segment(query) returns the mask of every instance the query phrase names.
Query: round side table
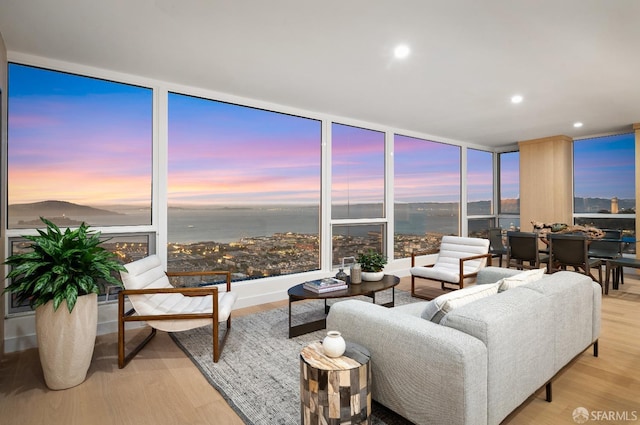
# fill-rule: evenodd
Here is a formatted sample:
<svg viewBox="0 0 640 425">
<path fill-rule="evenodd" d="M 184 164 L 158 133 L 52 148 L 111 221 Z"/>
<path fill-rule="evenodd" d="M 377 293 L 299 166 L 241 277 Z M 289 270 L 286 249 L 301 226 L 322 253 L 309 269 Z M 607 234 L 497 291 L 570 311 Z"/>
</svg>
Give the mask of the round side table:
<svg viewBox="0 0 640 425">
<path fill-rule="evenodd" d="M 331 358 L 324 355 L 321 342 L 315 342 L 303 348 L 300 355 L 300 386 L 301 408 L 301 423 L 305 425 L 328 424 L 371 424 L 371 379 L 370 354 L 367 349 L 357 344 L 347 342 L 346 351 L 341 357 Z"/>
</svg>

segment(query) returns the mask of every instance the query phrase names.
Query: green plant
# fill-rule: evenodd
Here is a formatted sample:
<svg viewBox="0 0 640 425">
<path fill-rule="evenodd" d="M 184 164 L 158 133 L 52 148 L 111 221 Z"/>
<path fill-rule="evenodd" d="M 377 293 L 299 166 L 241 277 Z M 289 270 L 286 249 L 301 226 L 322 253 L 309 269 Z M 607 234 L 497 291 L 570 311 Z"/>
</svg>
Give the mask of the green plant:
<svg viewBox="0 0 640 425">
<path fill-rule="evenodd" d="M 361 264 L 362 271 L 367 272 L 379 272 L 383 270 L 384 266 L 387 262 L 387 258 L 380 253 L 377 252 L 370 248 L 367 252 L 358 254 L 357 262 Z"/>
<path fill-rule="evenodd" d="M 66 300 L 69 313 L 73 310 L 78 296 L 93 293 L 99 293 L 105 282 L 120 286 L 121 282 L 112 275 L 112 271 L 126 270 L 116 259 L 115 255 L 101 247 L 100 232 L 89 232 L 89 227 L 84 222 L 76 230 L 66 229 L 63 233 L 53 222 L 41 217 L 47 227 L 45 231 L 38 229 L 39 236 L 28 235 L 23 237 L 31 242 L 29 251 L 10 256 L 4 263 L 12 267 L 6 278 L 11 279 L 11 283 L 3 292 L 13 292 L 20 303 L 27 301 L 33 309 L 52 300 L 56 311 L 62 301 Z"/>
</svg>

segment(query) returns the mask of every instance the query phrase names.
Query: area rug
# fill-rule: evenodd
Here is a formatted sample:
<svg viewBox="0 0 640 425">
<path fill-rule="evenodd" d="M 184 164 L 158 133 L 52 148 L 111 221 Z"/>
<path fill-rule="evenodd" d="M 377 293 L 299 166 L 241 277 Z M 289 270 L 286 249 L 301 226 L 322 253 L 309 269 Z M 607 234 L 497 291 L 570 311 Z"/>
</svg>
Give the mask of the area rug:
<svg viewBox="0 0 640 425">
<path fill-rule="evenodd" d="M 212 330 L 208 327 L 170 334 L 174 340 L 196 365 L 210 383 L 227 401 L 245 423 L 252 425 L 291 425 L 300 423 L 300 409 L 299 354 L 303 347 L 324 337 L 327 331 L 320 331 L 288 339 L 288 306 L 232 319 L 232 328 L 218 364 L 212 361 Z M 292 318 L 294 325 L 323 317 L 323 301 L 293 303 Z M 373 425 L 409 425 L 408 421 L 380 405 L 374 402 L 372 420 Z M 407 292 L 395 290 L 395 304 L 400 305 L 416 301 Z M 390 300 L 390 291 L 376 295 L 376 303 L 383 303 Z"/>
</svg>

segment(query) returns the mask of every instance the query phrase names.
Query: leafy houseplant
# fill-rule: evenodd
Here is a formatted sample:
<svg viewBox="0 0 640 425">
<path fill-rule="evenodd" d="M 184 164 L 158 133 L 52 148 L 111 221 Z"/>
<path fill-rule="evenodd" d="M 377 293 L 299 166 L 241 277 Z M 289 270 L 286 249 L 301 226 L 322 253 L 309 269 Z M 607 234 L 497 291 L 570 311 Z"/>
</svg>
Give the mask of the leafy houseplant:
<svg viewBox="0 0 640 425">
<path fill-rule="evenodd" d="M 361 266 L 363 272 L 381 272 L 387 262 L 387 258 L 380 253 L 377 252 L 370 248 L 367 252 L 359 254 L 357 261 Z"/>
<path fill-rule="evenodd" d="M 38 229 L 39 236 L 23 236 L 31 242 L 30 251 L 12 255 L 3 263 L 12 267 L 7 276 L 12 281 L 3 292 L 13 292 L 18 302 L 28 302 L 35 311 L 36 332 L 40 358 L 47 386 L 52 389 L 63 389 L 75 386 L 83 382 L 91 362 L 97 329 L 97 295 L 105 282 L 119 286 L 122 284 L 110 273 L 125 269 L 116 260 L 115 255 L 101 247 L 100 232 L 91 232 L 84 222 L 75 230 L 67 229 L 63 232 L 51 221 L 40 218 L 47 226 L 45 230 Z M 58 308 L 65 303 L 67 308 Z"/>
<path fill-rule="evenodd" d="M 42 221 L 47 225 L 46 231 L 38 229 L 39 236 L 22 236 L 31 242 L 32 251 L 11 255 L 4 263 L 13 267 L 6 277 L 12 279 L 10 284 L 5 290 L 16 294 L 19 304 L 27 300 L 33 309 L 52 301 L 55 311 L 64 300 L 71 313 L 79 296 L 94 293 L 98 294 L 105 281 L 121 287 L 121 282 L 111 275 L 112 271 L 125 271 L 124 267 L 116 261 L 115 255 L 101 246 L 100 233 L 89 232 L 89 227 L 84 222 L 76 230 L 66 229 L 63 233 L 53 222 L 41 217 Z"/>
</svg>

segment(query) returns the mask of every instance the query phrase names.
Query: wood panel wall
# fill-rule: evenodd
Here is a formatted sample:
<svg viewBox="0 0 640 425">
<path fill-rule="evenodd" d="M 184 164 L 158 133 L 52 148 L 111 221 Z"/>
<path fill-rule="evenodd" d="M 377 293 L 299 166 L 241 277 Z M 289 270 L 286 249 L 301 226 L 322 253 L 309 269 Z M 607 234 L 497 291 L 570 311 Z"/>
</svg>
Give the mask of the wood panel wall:
<svg viewBox="0 0 640 425">
<path fill-rule="evenodd" d="M 532 221 L 551 223 L 572 223 L 573 201 L 573 160 L 572 147 L 573 141 L 569 136 L 560 135 L 549 137 L 519 142 L 520 160 L 520 223 L 522 231 L 533 231 Z"/>
</svg>

